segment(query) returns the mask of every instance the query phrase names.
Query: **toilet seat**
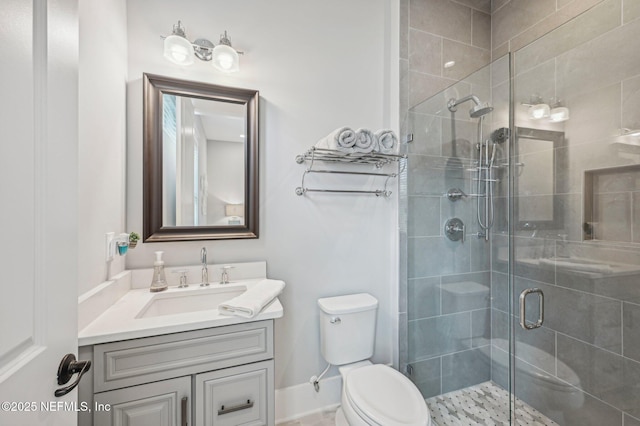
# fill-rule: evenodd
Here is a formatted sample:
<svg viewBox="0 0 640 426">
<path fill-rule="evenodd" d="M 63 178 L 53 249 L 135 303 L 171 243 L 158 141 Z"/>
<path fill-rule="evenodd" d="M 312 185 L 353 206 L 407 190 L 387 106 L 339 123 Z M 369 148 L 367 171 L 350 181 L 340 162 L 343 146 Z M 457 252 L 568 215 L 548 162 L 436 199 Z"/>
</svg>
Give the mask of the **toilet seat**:
<svg viewBox="0 0 640 426">
<path fill-rule="evenodd" d="M 346 378 L 344 385 L 344 393 L 352 409 L 368 424 L 386 426 L 423 426 L 431 424 L 430 414 L 425 401 L 420 392 L 410 380 L 400 373 L 392 368 L 381 364 L 375 364 L 351 370 Z"/>
</svg>

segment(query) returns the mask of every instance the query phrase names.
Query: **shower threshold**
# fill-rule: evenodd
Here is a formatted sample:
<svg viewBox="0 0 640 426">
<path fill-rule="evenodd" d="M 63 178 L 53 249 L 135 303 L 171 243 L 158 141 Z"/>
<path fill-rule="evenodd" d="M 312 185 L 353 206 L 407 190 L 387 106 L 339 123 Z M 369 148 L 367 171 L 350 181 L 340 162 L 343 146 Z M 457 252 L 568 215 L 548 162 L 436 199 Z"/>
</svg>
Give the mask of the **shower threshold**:
<svg viewBox="0 0 640 426">
<path fill-rule="evenodd" d="M 434 424 L 438 426 L 478 425 L 497 426 L 509 425 L 509 392 L 490 381 L 466 388 L 426 399 Z M 516 424 L 535 426 L 558 426 L 555 422 L 549 419 L 537 410 L 518 399 L 516 414 Z"/>
</svg>

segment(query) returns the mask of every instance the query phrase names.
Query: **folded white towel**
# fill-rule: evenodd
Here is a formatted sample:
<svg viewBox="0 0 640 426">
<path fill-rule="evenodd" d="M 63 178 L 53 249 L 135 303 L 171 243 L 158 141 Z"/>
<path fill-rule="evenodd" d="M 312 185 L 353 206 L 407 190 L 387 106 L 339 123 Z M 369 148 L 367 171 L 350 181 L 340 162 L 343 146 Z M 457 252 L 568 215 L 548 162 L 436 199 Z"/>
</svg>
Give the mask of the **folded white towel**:
<svg viewBox="0 0 640 426">
<path fill-rule="evenodd" d="M 283 281 L 267 279 L 260 281 L 260 282 L 242 294 L 218 306 L 219 313 L 223 315 L 233 315 L 247 318 L 251 318 L 255 316 L 276 297 L 281 293 L 285 285 Z"/>
<path fill-rule="evenodd" d="M 385 129 L 381 129 L 383 130 L 378 130 L 375 134 L 378 144 L 378 149 L 380 153 L 387 154 L 398 154 L 399 150 L 399 146 L 398 139 L 395 133 L 391 130 Z"/>
<path fill-rule="evenodd" d="M 356 130 L 355 143 L 354 148 L 355 152 L 365 153 L 369 153 L 377 150 L 377 142 L 375 137 L 371 131 L 367 129 L 359 128 L 361 129 Z"/>
<path fill-rule="evenodd" d="M 315 145 L 318 148 L 337 150 L 347 153 L 355 152 L 353 148 L 356 142 L 356 134 L 350 127 L 340 127 L 318 141 Z"/>
</svg>

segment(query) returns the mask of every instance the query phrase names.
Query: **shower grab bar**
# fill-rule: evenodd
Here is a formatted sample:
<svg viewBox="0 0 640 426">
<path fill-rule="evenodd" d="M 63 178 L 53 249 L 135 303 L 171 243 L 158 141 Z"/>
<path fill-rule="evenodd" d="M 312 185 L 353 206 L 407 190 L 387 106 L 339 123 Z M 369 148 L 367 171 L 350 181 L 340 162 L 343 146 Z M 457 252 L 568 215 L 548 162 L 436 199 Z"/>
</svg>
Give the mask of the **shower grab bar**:
<svg viewBox="0 0 640 426">
<path fill-rule="evenodd" d="M 544 319 L 544 295 L 543 291 L 539 288 L 530 288 L 523 290 L 519 297 L 520 307 L 520 326 L 525 330 L 532 330 L 541 327 L 543 323 Z M 539 296 L 539 316 L 538 320 L 534 323 L 527 323 L 526 318 L 526 297 L 530 294 L 532 294 L 536 292 Z"/>
</svg>

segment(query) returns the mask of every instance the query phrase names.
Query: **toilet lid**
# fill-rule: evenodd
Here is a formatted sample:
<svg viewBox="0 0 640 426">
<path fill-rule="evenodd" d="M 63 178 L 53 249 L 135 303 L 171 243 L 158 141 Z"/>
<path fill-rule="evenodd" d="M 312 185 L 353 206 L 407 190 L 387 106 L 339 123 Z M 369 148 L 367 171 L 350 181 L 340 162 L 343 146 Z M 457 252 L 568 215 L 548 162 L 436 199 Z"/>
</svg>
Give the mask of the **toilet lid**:
<svg viewBox="0 0 640 426">
<path fill-rule="evenodd" d="M 353 409 L 372 424 L 388 426 L 419 426 L 428 425 L 430 420 L 429 411 L 422 395 L 411 381 L 393 368 L 380 364 L 376 364 L 355 369 L 349 373 L 345 381 L 345 393 L 350 402 Z"/>
</svg>

